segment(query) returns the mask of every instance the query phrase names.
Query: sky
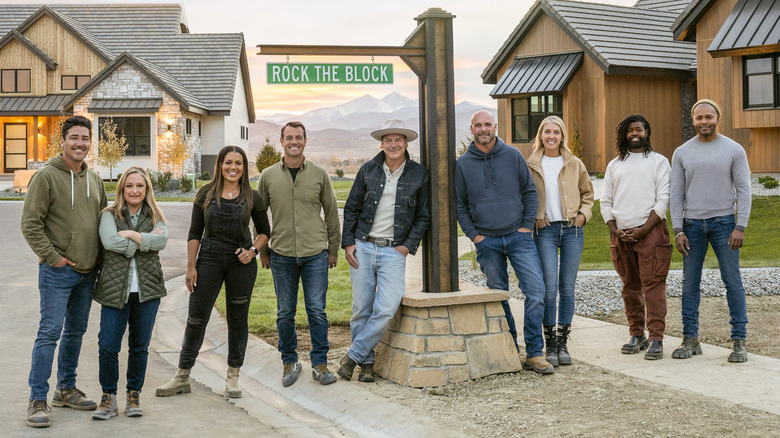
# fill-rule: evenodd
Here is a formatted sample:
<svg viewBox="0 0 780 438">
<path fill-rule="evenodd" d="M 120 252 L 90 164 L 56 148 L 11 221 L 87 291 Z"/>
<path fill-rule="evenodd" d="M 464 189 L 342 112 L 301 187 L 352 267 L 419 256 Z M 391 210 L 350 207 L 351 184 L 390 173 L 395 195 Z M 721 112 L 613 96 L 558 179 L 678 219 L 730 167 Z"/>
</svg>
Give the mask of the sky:
<svg viewBox="0 0 780 438">
<path fill-rule="evenodd" d="M 184 7 L 190 33 L 224 33 L 243 32 L 246 42 L 255 108 L 259 117 L 282 112 L 299 114 L 313 109 L 336 105 L 367 94 L 380 98 L 395 91 L 415 100 L 418 94 L 416 77 L 400 59 L 393 57 L 376 57 L 374 63 L 394 63 L 394 83 L 377 85 L 270 85 L 266 83 L 265 65 L 270 62 L 288 62 L 285 56 L 258 56 L 257 44 L 306 44 L 400 46 L 416 27 L 415 17 L 432 7 L 442 8 L 457 17 L 453 20 L 455 71 L 455 102 L 469 101 L 495 108 L 495 101 L 488 95 L 493 86 L 482 84 L 481 73 L 532 5 L 532 0 L 437 0 L 427 4 L 418 0 L 394 0 L 381 2 L 361 0 L 185 0 L 180 2 Z M 333 57 L 291 56 L 290 63 L 326 62 L 372 63 L 371 57 Z M 603 3 L 632 6 L 636 0 L 599 0 Z M 94 0 L 59 0 L 51 3 L 107 3 Z M 6 3 L 42 3 L 42 0 L 0 0 Z M 121 0 L 120 3 L 146 3 L 138 0 Z M 169 2 L 164 0 L 152 0 L 155 4 Z"/>
</svg>

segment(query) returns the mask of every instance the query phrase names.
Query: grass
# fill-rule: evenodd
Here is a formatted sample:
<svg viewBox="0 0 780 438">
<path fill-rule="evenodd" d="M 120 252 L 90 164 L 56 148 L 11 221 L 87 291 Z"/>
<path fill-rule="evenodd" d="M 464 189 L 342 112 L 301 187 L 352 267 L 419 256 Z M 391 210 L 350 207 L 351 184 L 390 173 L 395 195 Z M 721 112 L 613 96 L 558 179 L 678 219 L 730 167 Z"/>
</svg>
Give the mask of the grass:
<svg viewBox="0 0 780 438">
<path fill-rule="evenodd" d="M 259 335 L 276 331 L 276 299 L 271 271 L 263 268 L 258 263 L 258 275 L 253 291 L 249 313 L 249 329 L 252 334 Z M 341 250 L 337 267 L 329 270 L 328 282 L 327 305 L 326 310 L 330 325 L 347 325 L 352 315 L 352 291 L 349 273 L 349 266 L 346 261 L 343 250 Z M 302 288 L 299 288 L 296 321 L 297 327 L 308 327 L 304 304 Z M 217 300 L 216 307 L 221 314 L 225 314 L 224 287 Z"/>
<path fill-rule="evenodd" d="M 780 216 L 780 197 L 774 196 L 753 196 L 751 214 L 745 236 L 744 246 L 740 251 L 740 267 L 773 267 L 778 266 L 780 259 L 780 233 L 777 233 L 774 218 Z M 585 237 L 584 248 L 580 264 L 580 270 L 610 270 L 614 269 L 611 259 L 609 241 L 609 230 L 600 213 L 600 206 L 599 201 L 595 201 L 592 218 L 585 227 Z M 718 266 L 714 253 L 710 247 L 704 262 L 704 268 L 717 268 Z M 682 269 L 682 255 L 675 249 L 672 256 L 671 269 Z M 672 242 L 674 235 L 671 226 L 671 219 L 667 213 L 667 224 Z M 461 256 L 462 260 L 473 260 L 473 252 Z"/>
<path fill-rule="evenodd" d="M 339 208 L 343 208 L 353 184 L 354 181 L 333 181 L 332 183 L 336 196 Z"/>
</svg>

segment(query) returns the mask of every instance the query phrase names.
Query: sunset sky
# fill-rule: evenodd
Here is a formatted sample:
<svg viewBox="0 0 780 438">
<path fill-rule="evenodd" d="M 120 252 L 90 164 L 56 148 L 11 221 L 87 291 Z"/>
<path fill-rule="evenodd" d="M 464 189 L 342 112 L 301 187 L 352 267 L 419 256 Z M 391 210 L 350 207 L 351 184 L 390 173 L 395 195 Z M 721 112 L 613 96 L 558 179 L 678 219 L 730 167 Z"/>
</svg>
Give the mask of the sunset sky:
<svg viewBox="0 0 780 438">
<path fill-rule="evenodd" d="M 455 95 L 457 103 L 466 100 L 493 107 L 495 103 L 489 95 L 492 85 L 483 85 L 480 74 L 534 2 L 530 0 L 439 0 L 428 3 L 417 0 L 368 1 L 364 0 L 234 0 L 184 0 L 183 4 L 190 29 L 192 33 L 215 33 L 244 32 L 247 48 L 255 105 L 259 116 L 281 112 L 301 113 L 316 108 L 335 105 L 368 93 L 380 98 L 395 91 L 411 98 L 417 98 L 417 78 L 400 59 L 392 57 L 376 57 L 375 63 L 394 63 L 394 83 L 387 85 L 267 85 L 265 67 L 267 62 L 286 62 L 285 56 L 257 56 L 257 44 L 320 44 L 400 46 L 417 25 L 414 18 L 432 7 L 440 7 L 454 15 Z M 289 62 L 340 62 L 371 63 L 371 57 L 355 57 L 345 58 L 292 56 Z M 636 0 L 601 0 L 600 3 L 631 6 Z M 107 3 L 103 1 L 60 1 L 51 3 Z M 38 1 L 2 0 L 7 3 L 42 3 Z M 145 3 L 133 0 L 122 0 L 118 3 Z"/>
</svg>

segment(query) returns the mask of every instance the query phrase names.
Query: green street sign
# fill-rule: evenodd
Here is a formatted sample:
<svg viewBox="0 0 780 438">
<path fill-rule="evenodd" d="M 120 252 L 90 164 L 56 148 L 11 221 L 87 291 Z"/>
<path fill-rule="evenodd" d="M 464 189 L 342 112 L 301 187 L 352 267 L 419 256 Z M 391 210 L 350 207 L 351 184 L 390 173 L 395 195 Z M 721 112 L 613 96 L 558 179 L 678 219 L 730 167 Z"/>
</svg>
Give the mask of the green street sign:
<svg viewBox="0 0 780 438">
<path fill-rule="evenodd" d="M 310 63 L 267 63 L 267 84 L 393 84 L 393 64 L 332 64 Z"/>
</svg>

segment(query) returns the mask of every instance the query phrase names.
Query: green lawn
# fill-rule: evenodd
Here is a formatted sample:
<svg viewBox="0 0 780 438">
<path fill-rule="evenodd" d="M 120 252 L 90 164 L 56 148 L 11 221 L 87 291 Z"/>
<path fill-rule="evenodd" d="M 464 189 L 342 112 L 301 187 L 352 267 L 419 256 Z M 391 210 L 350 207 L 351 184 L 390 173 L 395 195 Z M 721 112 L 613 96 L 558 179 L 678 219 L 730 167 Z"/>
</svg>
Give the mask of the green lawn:
<svg viewBox="0 0 780 438">
<path fill-rule="evenodd" d="M 335 192 L 339 207 L 343 208 L 348 196 L 354 181 L 333 181 L 332 183 Z"/>
<path fill-rule="evenodd" d="M 276 331 L 276 299 L 271 271 L 261 268 L 258 262 L 258 275 L 254 288 L 250 306 L 249 325 L 250 332 L 256 335 Z M 349 274 L 349 267 L 344 256 L 344 250 L 340 250 L 337 268 L 329 269 L 329 280 L 326 311 L 330 325 L 347 325 L 352 315 L 352 292 Z M 299 289 L 296 325 L 300 327 L 308 327 L 302 289 Z M 225 314 L 224 288 L 219 296 L 216 306 L 220 314 Z"/>
</svg>

